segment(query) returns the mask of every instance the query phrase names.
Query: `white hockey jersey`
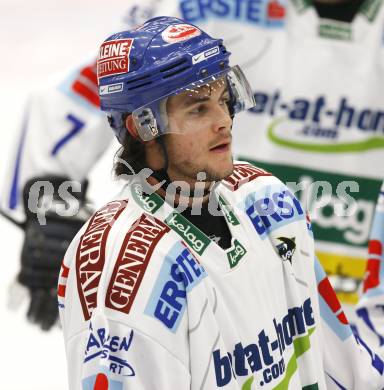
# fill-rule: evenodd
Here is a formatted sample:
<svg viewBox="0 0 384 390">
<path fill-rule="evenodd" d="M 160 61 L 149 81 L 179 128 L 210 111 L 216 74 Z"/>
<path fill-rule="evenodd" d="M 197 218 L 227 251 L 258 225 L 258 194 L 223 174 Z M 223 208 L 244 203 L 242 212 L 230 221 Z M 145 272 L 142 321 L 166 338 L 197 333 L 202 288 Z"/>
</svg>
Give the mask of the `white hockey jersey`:
<svg viewBox="0 0 384 390">
<path fill-rule="evenodd" d="M 232 64 L 239 64 L 244 70 L 253 88 L 257 104 L 255 108 L 235 120 L 237 130 L 233 150 L 239 156 L 271 171 L 285 182 L 289 182 L 293 192 L 302 187 L 299 197 L 310 211 L 317 242 L 317 254 L 327 273 L 340 275 L 334 281 L 343 302 L 353 303 L 357 301 L 357 287 L 364 274 L 368 238 L 377 195 L 384 172 L 383 163 L 384 96 L 383 41 L 384 11 L 381 0 L 365 0 L 352 23 L 343 23 L 319 18 L 309 0 L 175 0 L 143 1 L 132 3 L 127 29 L 151 16 L 163 14 L 175 15 L 197 24 L 215 37 L 223 37 L 226 45 L 233 54 Z M 19 221 L 24 219 L 20 198 L 21 189 L 28 178 L 46 173 L 63 174 L 76 179 L 85 177 L 112 137 L 104 116 L 97 109 L 98 102 L 95 72 L 92 64 L 73 72 L 54 86 L 49 86 L 32 96 L 25 124 L 1 199 L 1 211 Z"/>
<path fill-rule="evenodd" d="M 363 285 L 363 294 L 357 306 L 357 318 L 358 332 L 359 336 L 377 350 L 384 357 L 384 182 L 383 184 L 378 199 L 377 205 L 370 238 L 369 247 L 369 255 L 367 265 L 366 273 Z"/>
<path fill-rule="evenodd" d="M 121 390 L 220 389 L 379 389 L 384 386 L 383 361 L 370 351 L 358 345 L 329 281 L 315 257 L 311 225 L 300 203 L 288 188 L 267 172 L 245 163 L 237 163 L 233 174 L 216 187 L 214 196 L 220 203 L 232 235 L 232 248 L 223 250 L 156 194 L 144 195 L 139 178 L 131 180 L 119 196 L 96 212 L 71 243 L 64 260 L 59 281 L 59 305 L 66 346 L 70 390 Z"/>
</svg>

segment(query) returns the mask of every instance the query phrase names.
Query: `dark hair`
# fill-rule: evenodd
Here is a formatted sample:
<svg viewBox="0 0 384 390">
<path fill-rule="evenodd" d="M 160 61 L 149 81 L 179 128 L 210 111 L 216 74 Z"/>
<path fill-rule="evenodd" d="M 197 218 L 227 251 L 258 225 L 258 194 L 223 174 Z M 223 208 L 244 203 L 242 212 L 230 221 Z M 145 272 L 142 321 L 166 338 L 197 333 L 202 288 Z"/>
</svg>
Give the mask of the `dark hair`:
<svg viewBox="0 0 384 390">
<path fill-rule="evenodd" d="M 116 153 L 113 168 L 113 174 L 117 177 L 124 174 L 129 175 L 133 175 L 132 169 L 136 173 L 145 167 L 145 151 L 144 144 L 137 139 L 132 137 L 127 130 L 124 139 L 122 146 Z M 123 114 L 123 118 L 124 122 L 127 117 L 130 113 L 125 113 L 127 114 Z M 127 164 L 125 164 L 119 160 L 124 160 Z"/>
</svg>

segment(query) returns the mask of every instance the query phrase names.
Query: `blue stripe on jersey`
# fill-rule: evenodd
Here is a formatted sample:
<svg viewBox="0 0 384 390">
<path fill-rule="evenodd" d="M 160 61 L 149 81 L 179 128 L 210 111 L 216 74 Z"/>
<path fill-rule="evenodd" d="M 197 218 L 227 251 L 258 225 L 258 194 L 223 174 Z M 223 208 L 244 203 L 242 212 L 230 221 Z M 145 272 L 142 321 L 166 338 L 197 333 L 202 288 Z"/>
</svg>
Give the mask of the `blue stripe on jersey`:
<svg viewBox="0 0 384 390">
<path fill-rule="evenodd" d="M 326 373 L 331 380 L 342 390 L 348 390 L 342 385 L 334 378 L 328 373 Z"/>
<path fill-rule="evenodd" d="M 353 334 L 349 324 L 343 324 L 337 317 L 338 312 L 335 314 L 324 299 L 319 293 L 318 295 L 319 301 L 320 315 L 330 328 L 340 340 L 344 341 L 348 338 Z M 315 258 L 315 263 L 314 261 L 316 279 L 318 284 L 325 278 L 327 277 L 326 274 L 317 258 Z"/>
<path fill-rule="evenodd" d="M 379 334 L 376 330 L 371 320 L 369 315 L 369 311 L 365 308 L 359 308 L 356 312 L 357 316 L 361 318 L 361 319 L 372 332 L 377 336 L 379 340 L 380 346 L 384 345 L 384 337 Z M 384 315 L 384 307 L 382 306 L 381 305 L 382 311 L 383 309 L 382 315 Z"/>
<path fill-rule="evenodd" d="M 21 160 L 22 153 L 23 151 L 25 138 L 27 130 L 28 118 L 28 110 L 25 115 L 23 124 L 22 131 L 18 147 L 15 165 L 10 194 L 9 195 L 9 204 L 8 202 L 9 209 L 13 210 L 17 208 L 19 196 L 19 176 Z"/>
<path fill-rule="evenodd" d="M 371 359 L 371 364 L 373 368 L 375 368 L 380 375 L 383 375 L 384 369 L 384 362 L 377 354 L 373 352 L 370 348 L 365 342 L 359 335 L 355 335 L 356 339 L 357 342 L 366 350 L 369 355 Z"/>
<path fill-rule="evenodd" d="M 370 239 L 375 239 L 384 242 L 384 213 L 383 211 L 379 211 L 377 210 L 374 216 L 374 219 L 371 232 Z"/>
<path fill-rule="evenodd" d="M 332 311 L 328 305 L 322 297 L 318 294 L 320 311 L 321 316 L 330 328 L 340 340 L 344 341 L 353 335 L 352 331 L 349 324 L 344 324 L 340 322 L 336 315 Z"/>
<path fill-rule="evenodd" d="M 363 296 L 366 298 L 370 298 L 382 295 L 384 295 L 384 290 L 382 284 L 382 283 L 377 286 L 378 287 L 371 288 L 365 292 Z"/>
<path fill-rule="evenodd" d="M 69 140 L 75 136 L 81 131 L 85 124 L 86 123 L 82 121 L 78 118 L 71 114 L 68 114 L 66 118 L 67 119 L 71 122 L 72 122 L 73 126 L 68 134 L 67 134 L 58 141 L 53 148 L 51 152 L 51 156 L 55 156 L 59 151 Z"/>
</svg>

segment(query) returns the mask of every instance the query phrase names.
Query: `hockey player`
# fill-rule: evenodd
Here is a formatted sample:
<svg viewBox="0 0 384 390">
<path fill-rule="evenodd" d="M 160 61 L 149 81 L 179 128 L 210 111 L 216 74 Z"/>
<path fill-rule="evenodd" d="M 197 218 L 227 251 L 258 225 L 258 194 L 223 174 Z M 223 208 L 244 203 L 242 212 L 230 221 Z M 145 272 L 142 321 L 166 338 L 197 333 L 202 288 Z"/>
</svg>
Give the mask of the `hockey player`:
<svg viewBox="0 0 384 390">
<path fill-rule="evenodd" d="M 66 346 L 70 389 L 252 389 L 380 389 L 384 387 L 383 361 L 357 343 L 328 279 L 315 257 L 312 233 L 303 208 L 292 192 L 274 176 L 245 162 L 233 163 L 231 150 L 232 122 L 236 114 L 251 107 L 255 103 L 249 85 L 239 66 L 229 67 L 229 54 L 221 40 L 212 38 L 196 26 L 176 18 L 160 17 L 150 20 L 138 29 L 118 33 L 108 38 L 101 46 L 97 63 L 101 109 L 106 111 L 112 128 L 123 147 L 116 169 L 118 174 L 126 174 L 127 183 L 120 194 L 96 212 L 82 228 L 70 245 L 63 262 L 58 287 L 61 320 Z"/>
<path fill-rule="evenodd" d="M 236 60 L 247 73 L 257 102 L 257 106 L 239 118 L 241 136 L 234 140 L 234 154 L 274 172 L 291 184 L 292 190 L 303 189 L 297 196 L 308 205 L 317 239 L 317 255 L 328 273 L 339 275 L 333 281 L 344 303 L 355 303 L 357 299 L 357 285 L 364 274 L 367 242 L 377 193 L 383 176 L 382 160 L 383 100 L 383 56 L 382 31 L 384 8 L 380 0 L 312 1 L 238 0 L 216 0 L 148 1 L 133 2 L 127 21 L 133 26 L 141 21 L 141 17 L 158 14 L 181 15 L 185 19 L 202 26 L 209 32 L 223 36 L 228 48 L 235 52 Z M 37 92 L 31 99 L 25 129 L 18 145 L 2 198 L 1 209 L 8 217 L 20 222 L 36 221 L 36 213 L 25 213 L 21 194 L 30 192 L 28 188 L 43 176 L 59 176 L 58 185 L 67 177 L 83 181 L 112 138 L 105 130 L 106 120 L 99 115 L 95 72 L 93 63 L 71 74 L 59 84 Z M 50 213 L 58 224 L 63 223 L 66 229 L 56 228 L 53 237 L 47 234 L 51 218 L 47 218 L 46 230 L 40 229 L 40 240 L 34 240 L 35 235 L 25 234 L 25 244 L 30 249 L 23 251 L 21 275 L 28 270 L 28 278 L 18 278 L 28 286 L 33 296 L 52 298 L 53 277 L 49 285 L 40 284 L 40 275 L 56 275 L 66 242 L 77 229 L 77 223 L 70 232 L 67 226 L 77 218 L 62 219 L 51 209 Z M 32 310 L 37 323 L 44 321 L 45 310 Z M 356 212 L 348 213 L 345 209 L 353 196 Z M 64 245 L 50 245 L 51 239 Z M 36 146 L 35 139 L 45 140 Z M 81 159 L 72 159 L 74 155 L 82 155 Z"/>
<path fill-rule="evenodd" d="M 357 330 L 358 336 L 364 340 L 377 350 L 384 357 L 384 279 L 383 275 L 384 253 L 384 182 L 379 195 L 369 243 L 369 254 L 363 288 L 363 293 L 361 298 L 357 307 L 358 326 Z"/>
</svg>

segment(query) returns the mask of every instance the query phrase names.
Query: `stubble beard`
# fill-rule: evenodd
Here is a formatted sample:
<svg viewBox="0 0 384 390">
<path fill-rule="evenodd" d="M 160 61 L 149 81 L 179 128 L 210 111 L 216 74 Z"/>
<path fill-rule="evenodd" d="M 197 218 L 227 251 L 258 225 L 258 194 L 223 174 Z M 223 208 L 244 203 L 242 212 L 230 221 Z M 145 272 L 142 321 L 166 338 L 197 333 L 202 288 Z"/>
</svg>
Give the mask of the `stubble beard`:
<svg viewBox="0 0 384 390">
<path fill-rule="evenodd" d="M 233 173 L 234 166 L 233 165 L 233 155 L 230 158 L 230 163 L 227 168 L 219 169 L 212 167 L 204 165 L 200 166 L 195 165 L 193 162 L 188 161 L 184 161 L 179 163 L 174 171 L 177 172 L 177 176 L 181 177 L 185 177 L 186 181 L 192 182 L 196 181 L 199 177 L 202 172 L 204 177 L 204 181 L 209 182 L 215 182 L 224 179 Z M 182 181 L 182 180 L 179 179 L 177 180 Z"/>
<path fill-rule="evenodd" d="M 230 167 L 229 165 L 227 169 L 221 169 L 223 170 L 219 171 L 214 168 L 206 168 L 204 172 L 205 172 L 206 176 L 206 181 L 210 182 L 214 182 L 219 181 L 224 179 L 232 174 L 234 169 L 233 162 L 233 157 L 231 157 L 231 162 Z"/>
</svg>

